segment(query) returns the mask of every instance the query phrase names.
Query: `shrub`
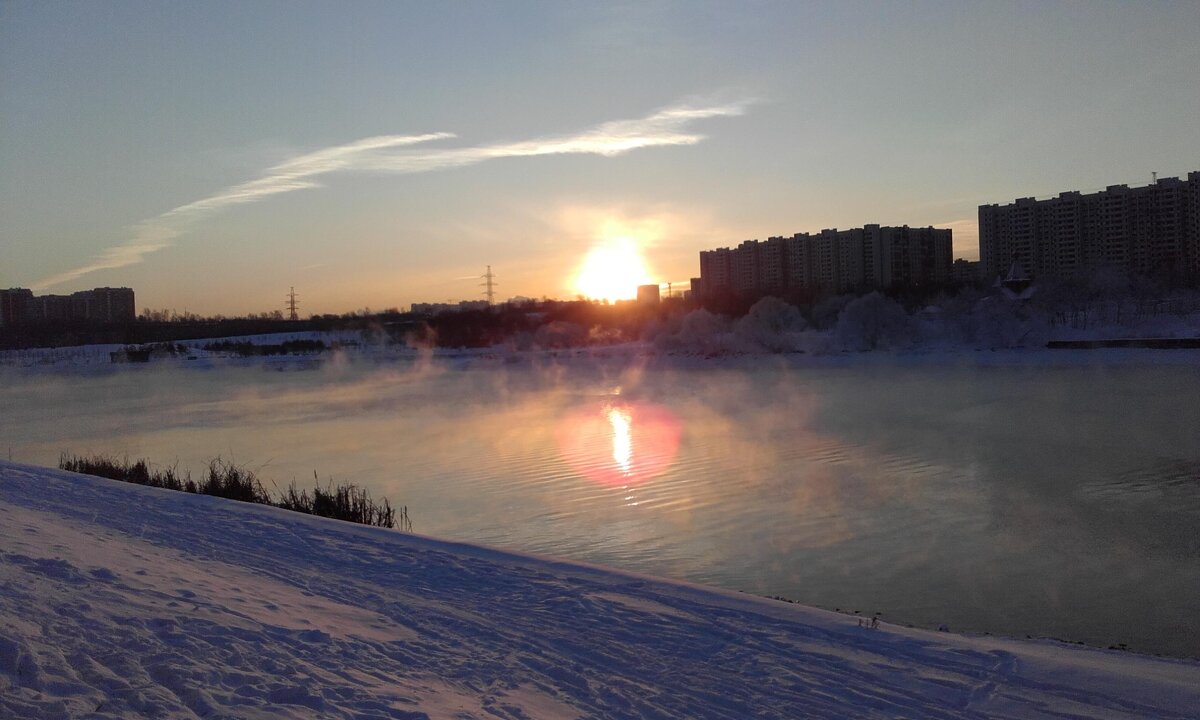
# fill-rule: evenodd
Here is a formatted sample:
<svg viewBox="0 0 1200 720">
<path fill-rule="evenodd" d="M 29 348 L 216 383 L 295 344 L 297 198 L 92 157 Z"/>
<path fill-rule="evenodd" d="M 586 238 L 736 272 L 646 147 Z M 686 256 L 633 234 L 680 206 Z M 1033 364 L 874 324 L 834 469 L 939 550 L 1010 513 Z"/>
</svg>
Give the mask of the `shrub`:
<svg viewBox="0 0 1200 720">
<path fill-rule="evenodd" d="M 207 351 L 235 355 L 242 357 L 321 353 L 330 348 L 321 340 L 312 340 L 298 339 L 286 341 L 280 344 L 255 344 L 249 341 L 238 341 L 224 340 L 207 343 L 202 347 Z"/>
</svg>

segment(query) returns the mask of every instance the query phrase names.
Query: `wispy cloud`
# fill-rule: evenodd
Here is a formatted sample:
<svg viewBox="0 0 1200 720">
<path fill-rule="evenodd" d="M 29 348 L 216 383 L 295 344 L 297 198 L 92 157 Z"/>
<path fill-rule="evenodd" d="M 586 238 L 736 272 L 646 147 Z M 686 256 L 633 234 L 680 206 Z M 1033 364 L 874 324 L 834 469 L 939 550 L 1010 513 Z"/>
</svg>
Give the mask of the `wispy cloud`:
<svg viewBox="0 0 1200 720">
<path fill-rule="evenodd" d="M 353 169 L 355 161 L 365 154 L 385 148 L 392 148 L 454 137 L 447 132 L 412 136 L 384 136 L 369 138 L 303 155 L 269 169 L 263 177 L 233 186 L 211 196 L 177 207 L 133 226 L 133 238 L 122 244 L 105 250 L 88 264 L 44 278 L 33 285 L 34 289 L 42 289 L 64 283 L 96 271 L 123 267 L 141 262 L 149 254 L 173 245 L 173 241 L 185 231 L 188 225 L 229 206 L 257 201 L 268 196 L 320 186 L 309 178 L 334 171 Z"/>
<path fill-rule="evenodd" d="M 611 157 L 647 147 L 693 145 L 706 138 L 689 127 L 698 120 L 743 114 L 748 102 L 717 105 L 682 105 L 666 108 L 643 118 L 605 122 L 579 133 L 510 142 L 454 148 L 411 147 L 456 137 L 450 133 L 432 133 L 420 135 L 391 135 L 374 137 L 305 154 L 268 169 L 263 176 L 175 208 L 133 226 L 133 238 L 122 244 L 103 251 L 88 264 L 44 278 L 33 285 L 34 290 L 55 286 L 96 271 L 123 267 L 141 262 L 148 255 L 168 247 L 193 223 L 231 206 L 259 201 L 273 195 L 321 186 L 314 178 L 334 172 L 420 173 L 469 166 L 496 159 L 567 154 L 590 154 Z"/>
</svg>

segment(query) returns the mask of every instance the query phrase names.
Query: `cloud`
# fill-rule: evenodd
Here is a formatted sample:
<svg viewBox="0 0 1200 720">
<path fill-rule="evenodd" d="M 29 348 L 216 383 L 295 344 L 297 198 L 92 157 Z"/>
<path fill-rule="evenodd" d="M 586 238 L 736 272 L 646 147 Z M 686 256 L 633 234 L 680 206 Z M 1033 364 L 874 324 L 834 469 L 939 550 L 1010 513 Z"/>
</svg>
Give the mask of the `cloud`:
<svg viewBox="0 0 1200 720">
<path fill-rule="evenodd" d="M 365 159 L 364 169 L 388 172 L 409 173 L 469 165 L 500 158 L 541 156 L 559 154 L 595 154 L 611 158 L 637 149 L 656 146 L 694 145 L 706 137 L 696 132 L 685 132 L 688 125 L 697 120 L 743 114 L 746 103 L 709 107 L 672 107 L 639 119 L 607 122 L 578 134 L 440 151 L 385 154 Z"/>
<path fill-rule="evenodd" d="M 697 120 L 744 114 L 747 102 L 718 105 L 682 105 L 669 107 L 642 118 L 605 122 L 575 134 L 457 148 L 414 149 L 410 147 L 455 138 L 451 133 L 376 136 L 302 155 L 268 169 L 263 176 L 167 211 L 134 226 L 132 239 L 102 252 L 88 264 L 41 279 L 31 287 L 39 290 L 71 281 L 92 272 L 123 267 L 143 261 L 147 255 L 171 246 L 189 225 L 230 206 L 254 202 L 279 194 L 322 186 L 312 178 L 334 172 L 370 172 L 396 174 L 410 174 L 470 166 L 495 159 L 570 154 L 592 154 L 610 158 L 646 147 L 695 145 L 706 137 L 688 129 Z"/>
<path fill-rule="evenodd" d="M 172 245 L 171 240 L 178 235 L 180 231 L 174 231 L 164 228 L 155 228 L 144 236 L 140 234 L 135 239 L 104 251 L 87 265 L 44 278 L 31 286 L 33 289 L 40 290 L 73 280 L 83 275 L 96 271 L 123 267 L 141 262 L 146 255 Z"/>
<path fill-rule="evenodd" d="M 352 168 L 357 157 L 376 150 L 454 137 L 447 132 L 413 136 L 384 136 L 369 138 L 303 155 L 269 169 L 264 177 L 234 186 L 206 198 L 174 208 L 134 226 L 134 237 L 125 243 L 105 250 L 88 264 L 41 279 L 31 287 L 39 290 L 61 284 L 96 271 L 123 267 L 141 262 L 149 254 L 173 245 L 174 239 L 181 235 L 189 224 L 227 207 L 256 201 L 272 195 L 320 186 L 307 178 L 325 173 Z"/>
</svg>

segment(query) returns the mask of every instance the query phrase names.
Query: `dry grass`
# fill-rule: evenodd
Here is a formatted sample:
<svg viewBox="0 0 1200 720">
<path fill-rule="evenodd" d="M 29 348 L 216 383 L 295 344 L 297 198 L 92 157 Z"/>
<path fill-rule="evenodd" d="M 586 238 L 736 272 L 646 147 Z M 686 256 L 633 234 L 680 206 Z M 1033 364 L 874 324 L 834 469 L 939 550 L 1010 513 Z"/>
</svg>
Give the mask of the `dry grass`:
<svg viewBox="0 0 1200 720">
<path fill-rule="evenodd" d="M 200 482 L 192 481 L 189 471 L 180 476 L 175 466 L 154 470 L 146 459 L 140 459 L 132 462 L 99 455 L 84 457 L 63 453 L 60 457 L 59 467 L 65 470 L 148 486 L 225 498 L 245 502 L 268 505 L 288 510 L 380 527 L 396 528 L 397 513 L 387 499 L 374 500 L 366 489 L 350 484 L 334 485 L 331 479 L 323 488 L 317 481 L 312 491 L 301 489 L 293 482 L 277 498 L 265 489 L 254 472 L 218 458 L 211 461 L 204 477 Z M 412 527 L 405 505 L 399 515 L 401 531 L 411 532 Z"/>
</svg>

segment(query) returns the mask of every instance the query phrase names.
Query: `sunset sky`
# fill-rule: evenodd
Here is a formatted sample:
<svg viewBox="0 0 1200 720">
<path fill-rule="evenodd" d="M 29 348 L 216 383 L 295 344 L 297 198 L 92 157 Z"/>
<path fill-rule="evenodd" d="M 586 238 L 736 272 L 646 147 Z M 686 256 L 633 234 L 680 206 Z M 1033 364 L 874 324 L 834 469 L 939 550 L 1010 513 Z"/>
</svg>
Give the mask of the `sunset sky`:
<svg viewBox="0 0 1200 720">
<path fill-rule="evenodd" d="M 589 252 L 598 252 L 632 280 L 684 283 L 699 272 L 697 251 L 767 236 L 875 223 L 952 227 L 957 255 L 975 259 L 977 205 L 1178 175 L 1200 169 L 1200 2 L 569 3 L 565 2 L 0 2 L 0 286 L 61 293 L 100 286 L 132 286 L 142 307 L 234 314 L 282 309 L 289 286 L 296 286 L 303 314 L 480 298 L 479 276 L 491 264 L 500 296 L 575 297 Z"/>
</svg>

